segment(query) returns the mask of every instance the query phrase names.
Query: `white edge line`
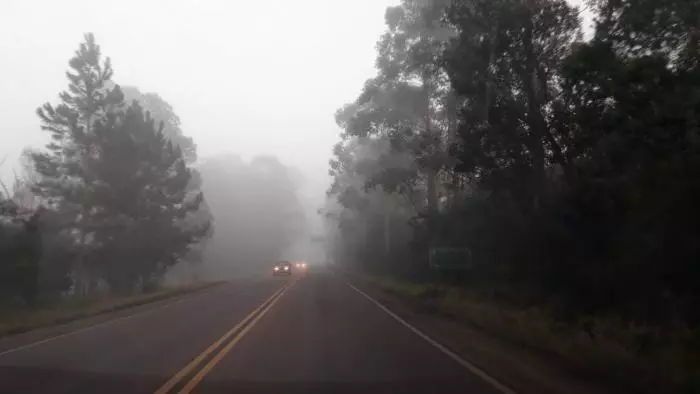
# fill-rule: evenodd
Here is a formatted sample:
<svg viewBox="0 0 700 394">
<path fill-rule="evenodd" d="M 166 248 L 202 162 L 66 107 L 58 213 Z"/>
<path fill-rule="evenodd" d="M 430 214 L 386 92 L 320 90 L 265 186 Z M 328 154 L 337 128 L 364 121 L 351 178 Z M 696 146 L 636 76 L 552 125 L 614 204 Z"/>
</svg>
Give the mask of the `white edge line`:
<svg viewBox="0 0 700 394">
<path fill-rule="evenodd" d="M 494 378 L 487 374 L 485 371 L 464 359 L 458 355 L 422 332 L 391 311 L 386 307 L 365 293 L 346 281 L 345 283 L 351 288 L 363 296 L 401 324 L 448 356 L 462 366 L 466 368 L 479 377 L 490 384 L 499 391 L 504 394 L 516 394 L 515 391 L 499 382 Z"/>
<path fill-rule="evenodd" d="M 59 339 L 101 327 L 105 325 L 129 319 L 157 311 L 180 303 L 206 293 L 206 291 L 203 293 L 197 293 L 175 300 L 171 301 L 159 306 L 128 315 L 111 319 L 61 334 L 43 339 L 38 341 L 23 345 L 0 352 L 0 357 L 13 353 L 31 348 Z M 81 319 L 76 319 L 78 320 L 64 323 L 65 324 L 70 324 Z M 91 317 L 95 317 L 100 315 L 90 316 Z M 209 291 L 213 291 L 217 289 L 212 289 Z M 40 327 L 43 328 L 50 328 L 48 327 Z"/>
</svg>

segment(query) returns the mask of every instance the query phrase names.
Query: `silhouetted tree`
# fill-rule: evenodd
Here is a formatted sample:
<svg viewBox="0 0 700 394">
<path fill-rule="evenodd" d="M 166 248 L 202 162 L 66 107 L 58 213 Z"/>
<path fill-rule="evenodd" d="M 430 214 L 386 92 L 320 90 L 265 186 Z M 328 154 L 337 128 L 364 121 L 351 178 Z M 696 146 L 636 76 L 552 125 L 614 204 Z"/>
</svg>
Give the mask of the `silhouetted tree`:
<svg viewBox="0 0 700 394">
<path fill-rule="evenodd" d="M 103 118 L 108 112 L 118 108 L 123 104 L 122 95 L 118 87 L 107 89 L 106 85 L 111 78 L 113 73 L 109 58 L 103 61 L 100 50 L 92 34 L 85 34 L 85 40 L 69 63 L 71 71 L 65 73 L 69 81 L 68 89 L 59 95 L 60 101 L 58 105 L 46 104 L 37 110 L 42 129 L 50 134 L 51 141 L 46 147 L 48 151 L 32 153 L 38 179 L 33 190 L 49 209 L 55 210 L 65 232 L 76 238 L 78 254 L 73 267 L 76 283 L 76 292 L 86 293 L 94 283 L 94 275 L 91 264 L 87 257 L 92 247 L 90 240 L 94 233 L 94 227 L 91 221 L 94 210 L 94 201 L 91 197 L 95 182 L 94 175 L 86 162 L 97 154 L 92 130 L 95 121 Z"/>
<path fill-rule="evenodd" d="M 359 99 L 335 113 L 343 133 L 330 165 L 334 182 L 329 192 L 337 202 L 327 214 L 338 224 L 336 247 L 372 268 L 381 264 L 378 252 L 391 236 L 378 237 L 382 215 L 413 222 L 414 259 L 425 258 L 426 247 L 442 243 L 471 248 L 476 265 L 470 277 L 488 288 L 508 288 L 511 302 L 552 304 L 563 317 L 572 318 L 583 313 L 616 313 L 633 320 L 663 322 L 682 320 L 697 325 L 697 277 L 698 216 L 693 202 L 697 197 L 697 136 L 699 33 L 698 4 L 681 1 L 668 2 L 600 0 L 591 3 L 598 14 L 595 34 L 589 42 L 582 41 L 578 11 L 563 0 L 498 0 L 405 2 L 386 11 L 387 30 L 378 43 L 378 76 L 367 82 Z M 400 197 L 383 206 L 375 192 Z"/>
<path fill-rule="evenodd" d="M 121 86 L 127 103 L 137 101 L 144 111 L 149 113 L 156 124 L 163 124 L 162 132 L 165 138 L 176 147 L 180 149 L 191 173 L 188 189 L 192 194 L 202 189 L 202 177 L 195 165 L 197 158 L 197 147 L 193 139 L 187 136 L 181 127 L 181 121 L 170 104 L 156 93 L 142 93 L 138 88 L 130 86 Z M 202 263 L 203 251 L 206 243 L 214 232 L 213 217 L 205 199 L 200 205 L 198 211 L 189 215 L 183 225 L 190 225 L 195 228 L 205 223 L 210 223 L 208 234 L 198 244 L 193 246 L 192 251 L 184 258 L 196 268 Z"/>
<path fill-rule="evenodd" d="M 111 287 L 120 291 L 130 291 L 138 282 L 147 285 L 160 278 L 167 268 L 178 262 L 187 252 L 192 244 L 197 242 L 208 231 L 208 221 L 197 226 L 185 226 L 183 220 L 197 211 L 203 199 L 202 192 L 189 193 L 190 172 L 179 149 L 163 135 L 163 125 L 157 128 L 152 118 L 144 112 L 138 103 L 134 102 L 125 113 L 109 113 L 104 120 L 95 123 L 94 139 L 98 154 L 87 162 L 95 175 L 93 195 L 95 203 L 94 219 L 99 225 L 95 240 L 100 247 L 99 252 L 100 271 Z"/>
<path fill-rule="evenodd" d="M 181 121 L 171 105 L 156 93 L 143 93 L 138 88 L 131 86 L 120 86 L 124 96 L 125 102 L 129 104 L 133 101 L 138 101 L 139 105 L 146 111 L 150 113 L 156 124 L 163 123 L 163 127 L 162 131 L 165 137 L 181 150 L 184 158 L 188 164 L 194 163 L 197 159 L 197 146 L 193 139 L 185 134 L 181 127 Z"/>
<path fill-rule="evenodd" d="M 91 34 L 87 34 L 84 42 L 69 63 L 72 71 L 68 72 L 69 88 L 60 95 L 60 103 L 56 106 L 47 103 L 37 111 L 44 129 L 51 134 L 52 142 L 46 146 L 49 151 L 31 153 L 37 175 L 32 189 L 51 214 L 50 226 L 55 252 L 74 262 L 71 270 L 77 294 L 84 294 L 97 285 L 98 280 L 105 280 L 113 291 L 127 292 L 137 288 L 150 288 L 159 281 L 166 269 L 183 259 L 192 245 L 209 232 L 210 217 L 196 217 L 203 200 L 198 176 L 194 179 L 178 144 L 184 144 L 192 161 L 195 157 L 195 144 L 179 130 L 179 120 L 167 103 L 154 94 L 149 94 L 146 101 L 161 118 L 157 126 L 151 115 L 146 115 L 138 102 L 125 109 L 122 90 L 111 82 L 112 72 L 109 60 L 102 61 L 99 47 Z M 74 243 L 58 248 L 57 241 Z"/>
</svg>

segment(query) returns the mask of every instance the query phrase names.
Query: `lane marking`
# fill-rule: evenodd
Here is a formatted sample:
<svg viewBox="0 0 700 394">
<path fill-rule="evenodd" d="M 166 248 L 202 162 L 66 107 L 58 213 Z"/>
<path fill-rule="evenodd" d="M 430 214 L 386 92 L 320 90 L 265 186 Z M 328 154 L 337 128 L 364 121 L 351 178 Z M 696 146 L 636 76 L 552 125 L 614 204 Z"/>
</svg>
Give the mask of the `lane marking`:
<svg viewBox="0 0 700 394">
<path fill-rule="evenodd" d="M 179 394 L 189 394 L 216 365 L 245 335 L 275 304 L 280 299 L 281 299 L 285 292 L 295 284 L 299 280 L 293 280 L 288 286 L 284 287 L 282 292 L 271 302 L 267 305 L 265 309 L 257 315 L 253 321 L 249 324 L 215 356 L 201 369 L 197 375 L 195 375 L 183 389 L 179 391 Z"/>
<path fill-rule="evenodd" d="M 214 288 L 200 292 L 195 292 L 195 294 L 187 295 L 178 299 L 171 300 L 161 305 L 128 315 L 106 320 L 102 322 L 80 328 L 76 330 L 49 337 L 38 341 L 23 345 L 0 352 L 0 357 L 13 353 L 35 347 L 56 340 L 74 335 L 80 333 L 92 330 L 110 324 L 126 320 L 158 311 L 178 304 L 212 292 L 221 290 L 227 283 L 214 286 Z M 63 324 L 69 324 L 77 322 L 82 319 L 77 319 Z M 46 329 L 52 327 L 43 327 L 37 329 Z M 98 315 L 85 318 L 100 317 Z M 143 304 L 135 307 L 149 305 Z M 107 314 L 113 312 L 105 312 Z"/>
<path fill-rule="evenodd" d="M 435 347 L 443 353 L 491 385 L 496 389 L 503 394 L 517 394 L 514 390 L 504 385 L 489 375 L 483 370 L 470 362 L 464 359 L 441 344 L 431 338 L 418 329 L 413 326 L 400 317 L 383 305 L 365 293 L 346 281 L 345 282 L 348 286 L 363 296 L 390 316 L 417 335 Z"/>
<path fill-rule="evenodd" d="M 232 335 L 251 320 L 260 310 L 271 302 L 285 290 L 289 285 L 286 284 L 277 290 L 268 298 L 251 312 L 241 321 L 228 331 L 183 368 L 174 375 L 154 393 L 156 394 L 165 394 L 170 390 L 214 351 Z"/>
</svg>

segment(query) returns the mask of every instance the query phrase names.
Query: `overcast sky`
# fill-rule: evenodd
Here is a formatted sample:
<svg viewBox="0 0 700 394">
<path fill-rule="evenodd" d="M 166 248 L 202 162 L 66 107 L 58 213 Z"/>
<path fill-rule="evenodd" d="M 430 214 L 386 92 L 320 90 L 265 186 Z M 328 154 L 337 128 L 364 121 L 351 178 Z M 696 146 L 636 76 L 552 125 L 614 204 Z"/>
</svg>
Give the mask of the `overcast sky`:
<svg viewBox="0 0 700 394">
<path fill-rule="evenodd" d="M 6 179 L 23 147 L 44 145 L 46 137 L 39 129 L 35 109 L 46 101 L 56 102 L 58 93 L 68 85 L 65 76 L 68 60 L 74 53 L 85 32 L 93 32 L 105 55 L 112 58 L 116 83 L 137 86 L 141 91 L 158 93 L 173 106 L 183 123 L 183 130 L 196 140 L 201 158 L 224 152 L 240 153 L 247 157 L 260 153 L 276 154 L 284 163 L 298 167 L 312 180 L 324 182 L 328 159 L 339 132 L 332 118 L 335 110 L 356 97 L 366 79 L 374 75 L 375 43 L 384 29 L 383 18 L 385 8 L 399 0 L 129 0 L 109 1 L 87 0 L 3 0 L 0 15 L 0 142 L 0 159 L 8 158 L 0 172 Z"/>
</svg>

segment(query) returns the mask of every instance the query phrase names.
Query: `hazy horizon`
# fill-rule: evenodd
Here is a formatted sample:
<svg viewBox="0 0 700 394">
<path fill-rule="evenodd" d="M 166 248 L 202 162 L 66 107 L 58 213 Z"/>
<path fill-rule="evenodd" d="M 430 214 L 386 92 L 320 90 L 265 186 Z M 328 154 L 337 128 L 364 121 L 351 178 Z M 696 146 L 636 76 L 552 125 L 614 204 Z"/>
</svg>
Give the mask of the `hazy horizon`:
<svg viewBox="0 0 700 394">
<path fill-rule="evenodd" d="M 69 60 L 87 32 L 94 33 L 103 55 L 111 58 L 115 73 L 113 79 L 117 84 L 134 86 L 144 92 L 155 92 L 172 105 L 182 122 L 182 130 L 196 142 L 200 159 L 230 152 L 247 159 L 260 154 L 277 156 L 284 163 L 301 171 L 306 179 L 304 191 L 316 193 L 327 181 L 327 162 L 339 133 L 333 118 L 334 111 L 359 93 L 364 81 L 374 74 L 375 43 L 384 29 L 384 9 L 397 0 L 366 0 L 334 4 L 321 0 L 254 2 L 201 1 L 101 2 L 74 0 L 59 2 L 10 0 L 0 17 L 0 47 L 8 61 L 0 64 L 0 85 L 13 94 L 0 97 L 0 113 L 5 114 L 0 131 L 5 144 L 0 149 L 0 159 L 7 158 L 0 171 L 6 182 L 18 165 L 18 157 L 25 147 L 42 148 L 48 139 L 40 129 L 34 110 L 45 102 L 56 102 L 60 91 L 66 88 L 65 74 Z M 266 111 L 273 102 L 276 108 L 273 117 Z M 128 19 L 129 29 L 122 28 Z"/>
<path fill-rule="evenodd" d="M 384 30 L 384 13 L 387 6 L 398 4 L 399 0 L 362 0 L 353 2 L 333 3 L 324 0 L 270 1 L 266 3 L 186 0 L 142 2 L 127 0 L 118 3 L 71 0 L 62 2 L 9 0 L 0 16 L 0 48 L 8 61 L 0 63 L 0 86 L 13 93 L 0 98 L 0 112 L 4 115 L 0 129 L 5 144 L 0 148 L 0 160 L 6 159 L 0 170 L 0 179 L 10 180 L 14 169 L 19 169 L 18 158 L 25 147 L 42 148 L 49 139 L 41 130 L 34 110 L 45 102 L 56 103 L 59 92 L 66 88 L 65 72 L 70 58 L 87 32 L 93 32 L 104 54 L 112 59 L 115 82 L 158 94 L 171 104 L 181 120 L 184 133 L 196 142 L 200 159 L 222 154 L 233 154 L 249 159 L 257 155 L 272 155 L 304 174 L 303 194 L 316 194 L 328 185 L 327 164 L 340 131 L 333 120 L 335 110 L 356 97 L 366 80 L 375 74 L 375 44 Z M 274 103 L 274 116 L 266 111 Z M 130 28 L 123 29 L 126 20 Z"/>
</svg>

